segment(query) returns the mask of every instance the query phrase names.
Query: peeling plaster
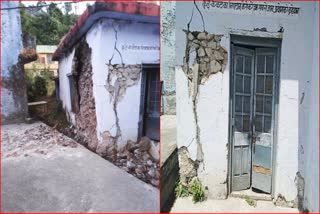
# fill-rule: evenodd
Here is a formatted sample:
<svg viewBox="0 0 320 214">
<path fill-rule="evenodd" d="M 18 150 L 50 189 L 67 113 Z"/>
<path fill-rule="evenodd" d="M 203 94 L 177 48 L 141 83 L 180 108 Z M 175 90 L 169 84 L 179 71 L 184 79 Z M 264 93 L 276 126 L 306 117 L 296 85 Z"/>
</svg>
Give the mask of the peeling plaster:
<svg viewBox="0 0 320 214">
<path fill-rule="evenodd" d="M 180 182 L 186 185 L 187 184 L 191 181 L 191 179 L 197 176 L 197 170 L 199 165 L 198 165 L 197 161 L 193 161 L 190 157 L 189 153 L 188 148 L 183 146 L 184 147 L 182 147 L 178 149 L 179 165 L 180 178 Z"/>
<path fill-rule="evenodd" d="M 196 128 L 196 132 L 195 141 L 197 145 L 196 161 L 202 164 L 204 171 L 205 165 L 203 161 L 204 157 L 204 153 L 202 147 L 200 136 L 201 129 L 198 123 L 197 105 L 198 97 L 199 85 L 204 85 L 211 75 L 215 74 L 219 72 L 223 73 L 227 64 L 228 60 L 228 55 L 226 49 L 219 44 L 223 35 L 210 34 L 206 32 L 201 32 L 193 31 L 195 32 L 185 31 L 187 39 L 184 61 L 183 70 L 188 80 L 189 92 L 189 96 L 192 96 L 192 105 L 194 117 Z"/>
</svg>

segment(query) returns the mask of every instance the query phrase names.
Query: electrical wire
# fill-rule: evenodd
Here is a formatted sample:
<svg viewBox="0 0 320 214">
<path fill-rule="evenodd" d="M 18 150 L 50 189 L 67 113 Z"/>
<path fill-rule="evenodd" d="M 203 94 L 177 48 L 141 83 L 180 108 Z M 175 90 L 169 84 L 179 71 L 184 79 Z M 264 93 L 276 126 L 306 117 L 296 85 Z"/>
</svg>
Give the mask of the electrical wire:
<svg viewBox="0 0 320 214">
<path fill-rule="evenodd" d="M 67 2 L 53 3 L 41 5 L 30 6 L 20 7 L 22 6 L 7 8 L 1 8 L 1 10 L 6 10 L 21 9 L 38 8 L 47 7 L 53 4 L 56 5 L 68 3 L 82 3 L 79 1 L 75 2 Z"/>
</svg>

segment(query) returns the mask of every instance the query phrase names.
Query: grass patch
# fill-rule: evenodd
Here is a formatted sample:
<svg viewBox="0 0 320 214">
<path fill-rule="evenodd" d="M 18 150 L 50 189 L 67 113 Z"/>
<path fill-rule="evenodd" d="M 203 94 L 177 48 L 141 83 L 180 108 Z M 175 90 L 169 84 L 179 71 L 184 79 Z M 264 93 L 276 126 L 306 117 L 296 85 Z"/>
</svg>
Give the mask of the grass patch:
<svg viewBox="0 0 320 214">
<path fill-rule="evenodd" d="M 179 181 L 176 183 L 175 192 L 176 197 L 185 197 L 192 196 L 192 199 L 194 203 L 200 202 L 205 200 L 205 193 L 204 188 L 203 188 L 201 183 L 198 178 L 194 178 L 187 184 L 183 184 Z"/>
<path fill-rule="evenodd" d="M 200 202 L 205 200 L 205 194 L 204 189 L 201 184 L 199 180 L 196 178 L 197 179 L 193 179 L 191 183 L 191 189 L 192 199 L 195 203 Z"/>
<path fill-rule="evenodd" d="M 255 200 L 248 196 L 245 196 L 243 197 L 250 207 L 251 206 L 256 207 L 257 203 L 256 200 Z"/>
<path fill-rule="evenodd" d="M 188 187 L 184 185 L 180 182 L 179 181 L 176 183 L 175 192 L 176 197 L 188 197 L 189 195 Z"/>
</svg>

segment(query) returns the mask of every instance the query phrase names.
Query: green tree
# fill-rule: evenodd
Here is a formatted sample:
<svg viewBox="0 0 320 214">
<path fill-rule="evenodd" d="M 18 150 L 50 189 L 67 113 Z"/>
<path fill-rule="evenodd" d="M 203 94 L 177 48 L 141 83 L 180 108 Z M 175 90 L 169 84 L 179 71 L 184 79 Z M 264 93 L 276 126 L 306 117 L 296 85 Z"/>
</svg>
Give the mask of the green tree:
<svg viewBox="0 0 320 214">
<path fill-rule="evenodd" d="M 48 95 L 47 94 L 47 82 L 45 78 L 40 76 L 36 76 L 34 82 L 34 87 L 36 90 L 36 95 L 39 97 Z"/>
<path fill-rule="evenodd" d="M 21 14 L 22 32 L 25 34 L 30 34 L 36 38 L 38 45 L 57 45 L 60 41 L 63 36 L 68 32 L 70 28 L 77 20 L 78 16 L 74 14 L 68 14 L 68 10 L 65 15 L 55 3 L 51 3 L 47 8 L 47 10 L 37 10 L 35 13 L 31 14 L 28 9 L 24 8 L 21 9 Z M 44 4 L 42 1 L 40 5 L 38 2 L 38 6 L 41 5 L 43 6 Z M 23 8 L 26 5 L 20 4 Z"/>
</svg>

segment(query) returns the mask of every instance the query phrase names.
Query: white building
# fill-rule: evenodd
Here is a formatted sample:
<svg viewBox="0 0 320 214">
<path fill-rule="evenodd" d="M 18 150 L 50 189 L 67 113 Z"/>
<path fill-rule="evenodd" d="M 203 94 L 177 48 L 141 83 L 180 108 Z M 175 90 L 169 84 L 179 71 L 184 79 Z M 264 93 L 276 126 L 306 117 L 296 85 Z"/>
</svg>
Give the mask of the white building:
<svg viewBox="0 0 320 214">
<path fill-rule="evenodd" d="M 79 134 L 83 136 L 89 148 L 103 155 L 109 148 L 120 147 L 129 140 L 136 141 L 142 136 L 147 136 L 154 140 L 159 140 L 159 51 L 159 5 L 143 3 L 96 2 L 85 11 L 61 42 L 53 56 L 53 60 L 59 60 L 59 67 L 60 97 L 69 119 L 75 126 Z"/>
<path fill-rule="evenodd" d="M 238 191 L 253 188 L 268 194 L 276 201 L 284 200 L 289 204 L 295 204 L 304 209 L 315 212 L 319 211 L 318 198 L 319 187 L 318 176 L 319 169 L 318 126 L 318 13 L 318 2 L 269 3 L 261 2 L 205 2 L 197 2 L 200 13 L 192 2 L 176 2 L 176 81 L 177 143 L 179 150 L 180 174 L 183 181 L 196 175 L 208 190 L 209 197 L 224 198 Z"/>
</svg>

